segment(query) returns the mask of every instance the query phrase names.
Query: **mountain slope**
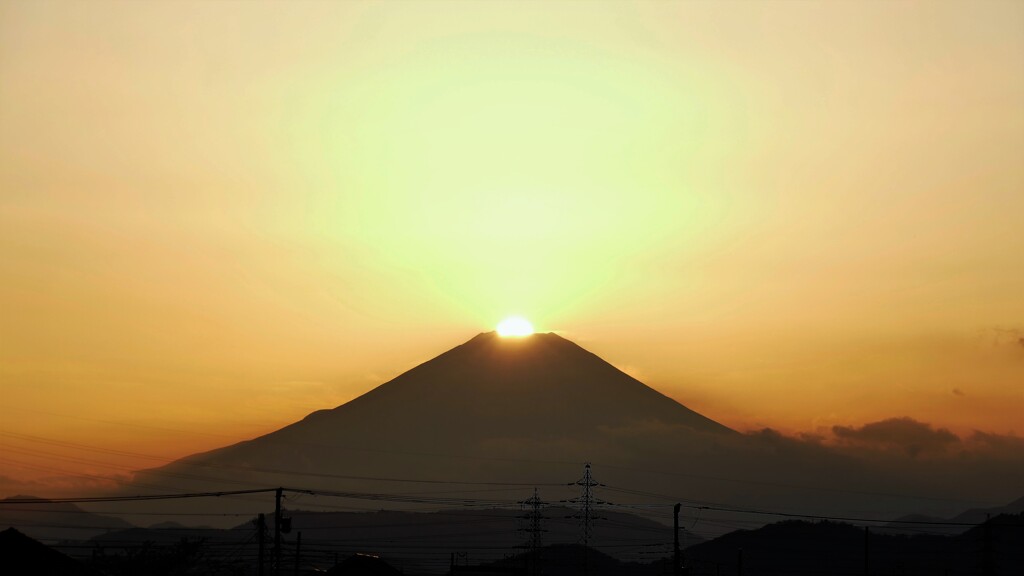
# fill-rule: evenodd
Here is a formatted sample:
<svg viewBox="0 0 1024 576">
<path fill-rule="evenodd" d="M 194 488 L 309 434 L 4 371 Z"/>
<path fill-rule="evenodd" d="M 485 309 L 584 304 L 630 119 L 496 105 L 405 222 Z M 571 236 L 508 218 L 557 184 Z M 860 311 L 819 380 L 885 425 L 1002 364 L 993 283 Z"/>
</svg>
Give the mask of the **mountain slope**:
<svg viewBox="0 0 1024 576">
<path fill-rule="evenodd" d="M 354 400 L 335 409 L 316 412 L 295 427 L 331 431 L 332 427 L 358 421 L 372 427 L 387 417 L 399 434 L 415 429 L 429 434 L 426 439 L 451 440 L 464 436 L 467 430 L 480 437 L 507 435 L 510 430 L 525 431 L 536 437 L 572 436 L 601 427 L 615 427 L 654 421 L 702 432 L 729 433 L 729 429 L 689 409 L 637 381 L 581 347 L 554 334 L 537 334 L 524 338 L 503 338 L 492 332 L 482 334 Z"/>
<path fill-rule="evenodd" d="M 971 524 L 980 525 L 989 519 L 1002 515 L 1024 514 L 1024 496 L 1003 506 L 987 508 L 972 508 L 950 518 L 945 518 L 914 514 L 902 517 L 886 525 L 885 529 L 893 533 L 907 533 L 912 534 L 922 532 L 922 527 L 914 522 L 937 522 L 925 528 L 927 532 L 938 534 L 959 534 L 966 531 L 964 524 Z"/>
<path fill-rule="evenodd" d="M 630 430 L 657 430 L 680 436 L 734 437 L 738 434 L 644 385 L 577 345 L 554 334 L 539 334 L 522 338 L 503 338 L 492 332 L 483 334 L 403 374 L 360 397 L 334 409 L 314 412 L 300 421 L 262 437 L 198 455 L 140 475 L 149 484 L 177 485 L 189 477 L 241 478 L 268 486 L 282 482 L 281 476 L 302 477 L 300 485 L 310 485 L 316 478 L 307 475 L 351 474 L 477 478 L 489 477 L 494 471 L 479 473 L 479 462 L 488 459 L 563 460 L 577 464 L 590 459 L 615 460 L 614 454 L 632 453 Z"/>
</svg>

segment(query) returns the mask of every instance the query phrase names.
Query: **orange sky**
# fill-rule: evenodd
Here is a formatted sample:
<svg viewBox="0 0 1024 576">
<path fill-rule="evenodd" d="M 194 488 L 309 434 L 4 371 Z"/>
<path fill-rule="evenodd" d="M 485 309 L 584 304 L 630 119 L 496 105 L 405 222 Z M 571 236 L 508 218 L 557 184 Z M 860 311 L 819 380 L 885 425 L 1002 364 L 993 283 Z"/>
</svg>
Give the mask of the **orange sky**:
<svg viewBox="0 0 1024 576">
<path fill-rule="evenodd" d="M 190 453 L 267 432 L 320 408 L 336 406 L 517 313 L 563 334 L 661 391 L 730 426 L 798 432 L 906 415 L 963 433 L 976 429 L 1024 435 L 1024 161 L 1024 5 L 1017 2 L 529 3 L 3 2 L 0 9 L 0 477 L 29 478 L 73 472 L 107 475 Z M 108 451 L 77 454 L 69 441 Z"/>
</svg>

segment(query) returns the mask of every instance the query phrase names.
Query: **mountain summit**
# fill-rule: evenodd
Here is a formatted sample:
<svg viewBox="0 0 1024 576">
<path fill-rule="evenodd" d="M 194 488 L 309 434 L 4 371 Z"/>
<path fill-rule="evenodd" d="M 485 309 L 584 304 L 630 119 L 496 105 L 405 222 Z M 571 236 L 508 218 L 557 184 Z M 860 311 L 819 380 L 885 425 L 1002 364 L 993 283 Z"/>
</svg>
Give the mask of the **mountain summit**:
<svg viewBox="0 0 1024 576">
<path fill-rule="evenodd" d="M 335 409 L 315 412 L 298 425 L 330 427 L 348 421 L 387 422 L 397 431 L 415 431 L 418 437 L 442 441 L 460 437 L 527 436 L 556 439 L 602 429 L 657 422 L 663 425 L 703 432 L 727 433 L 731 430 L 691 410 L 634 379 L 578 345 L 553 333 L 508 338 L 490 332 L 480 334 L 463 344 L 407 372 L 360 397 Z"/>
<path fill-rule="evenodd" d="M 157 470 L 144 472 L 139 476 L 153 482 L 152 475 L 177 477 L 159 482 L 162 486 L 199 473 L 237 480 L 242 478 L 267 485 L 280 484 L 286 474 L 305 475 L 302 484 L 334 474 L 354 474 L 487 479 L 494 470 L 481 470 L 481 460 L 509 460 L 581 462 L 589 460 L 622 461 L 616 456 L 635 452 L 636 432 L 695 439 L 733 437 L 736 433 L 652 389 L 574 343 L 552 333 L 509 338 L 490 331 L 477 336 L 339 407 L 312 413 L 300 421 L 256 439 L 190 457 Z"/>
</svg>

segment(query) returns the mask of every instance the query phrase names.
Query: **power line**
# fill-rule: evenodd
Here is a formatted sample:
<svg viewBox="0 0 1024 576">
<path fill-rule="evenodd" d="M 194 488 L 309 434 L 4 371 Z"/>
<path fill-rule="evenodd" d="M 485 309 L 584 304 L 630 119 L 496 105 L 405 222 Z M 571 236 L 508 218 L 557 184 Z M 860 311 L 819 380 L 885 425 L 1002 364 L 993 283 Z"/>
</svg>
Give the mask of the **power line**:
<svg viewBox="0 0 1024 576">
<path fill-rule="evenodd" d="M 348 492 L 289 487 L 274 487 L 235 490 L 119 496 L 83 496 L 41 499 L 37 498 L 12 498 L 0 499 L 0 506 L 94 503 L 147 501 L 225 497 L 271 493 L 281 490 L 288 493 L 330 497 L 413 503 L 439 504 L 484 507 L 512 506 L 518 502 L 507 500 L 488 500 L 468 498 L 421 497 L 384 493 Z M 925 526 L 951 526 L 974 527 L 980 524 L 967 522 L 919 520 L 898 520 L 849 516 L 840 516 L 774 511 L 761 509 L 700 504 L 682 504 L 683 508 L 808 520 L 867 523 Z M 596 482 L 590 474 L 588 465 L 583 478 L 572 484 L 581 486 L 581 496 L 567 501 L 580 505 L 580 511 L 572 517 L 583 521 L 581 538 L 588 543 L 592 532 L 593 510 L 596 505 L 611 506 L 621 506 L 598 500 L 594 496 L 592 488 L 605 485 Z"/>
<path fill-rule="evenodd" d="M 278 488 L 264 488 L 262 489 L 204 492 L 169 494 L 123 496 L 55 498 L 42 500 L 33 498 L 9 498 L 0 500 L 0 505 L 20 504 L 71 503 L 118 502 L 181 499 L 214 497 L 275 492 Z"/>
</svg>

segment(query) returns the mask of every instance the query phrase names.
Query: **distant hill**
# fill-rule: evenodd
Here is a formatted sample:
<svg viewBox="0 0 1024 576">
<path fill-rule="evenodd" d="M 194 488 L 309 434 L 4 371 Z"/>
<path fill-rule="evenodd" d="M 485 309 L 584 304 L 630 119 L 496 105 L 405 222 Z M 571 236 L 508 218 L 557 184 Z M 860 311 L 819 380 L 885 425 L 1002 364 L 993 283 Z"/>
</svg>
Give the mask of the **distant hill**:
<svg viewBox="0 0 1024 576">
<path fill-rule="evenodd" d="M 4 504 L 0 506 L 0 530 L 11 526 L 28 536 L 47 543 L 54 543 L 60 541 L 83 541 L 108 531 L 129 528 L 133 525 L 122 519 L 88 512 L 73 504 L 56 502 L 32 496 L 14 496 L 3 499 Z"/>
<path fill-rule="evenodd" d="M 332 565 L 334 557 L 362 553 L 377 555 L 413 573 L 435 574 L 446 570 L 451 553 L 463 553 L 475 563 L 492 561 L 522 550 L 528 536 L 521 530 L 526 524 L 521 510 L 501 509 L 454 509 L 428 513 L 393 511 L 361 512 L 321 512 L 286 510 L 283 516 L 289 519 L 291 530 L 284 537 L 284 547 L 289 557 L 293 556 L 298 532 L 302 532 L 304 555 L 310 567 L 325 569 Z M 226 548 L 242 549 L 248 557 L 256 553 L 255 525 L 248 521 L 228 530 L 198 529 L 172 524 L 110 532 L 93 538 L 88 544 L 101 548 L 107 555 L 122 553 L 148 545 L 171 546 L 184 540 L 204 543 L 213 549 L 207 556 L 217 560 L 216 551 Z M 672 540 L 671 527 L 630 514 L 603 510 L 594 526 L 593 544 L 616 561 L 647 560 L 667 552 Z M 572 544 L 580 539 L 580 525 L 569 508 L 555 506 L 544 509 L 543 542 L 554 545 Z M 686 533 L 683 538 L 690 542 L 701 541 L 697 536 Z M 267 515 L 268 526 L 273 524 L 273 515 Z"/>
<path fill-rule="evenodd" d="M 885 528 L 893 533 L 921 533 L 922 531 L 939 534 L 958 534 L 966 531 L 971 527 L 964 524 L 977 525 L 984 523 L 987 519 L 1002 515 L 1010 515 L 1024 513 L 1024 496 L 1006 505 L 988 508 L 973 508 L 949 518 L 944 518 L 919 514 L 903 516 L 888 524 Z M 950 523 L 947 525 L 939 524 L 923 526 L 917 522 L 923 522 Z"/>
<path fill-rule="evenodd" d="M 540 572 L 546 576 L 577 576 L 584 573 L 590 576 L 660 576 L 671 574 L 670 570 L 671 564 L 664 561 L 626 562 L 619 560 L 599 549 L 587 548 L 579 544 L 547 546 L 540 550 L 538 561 Z M 456 576 L 494 575 L 518 576 L 530 573 L 530 557 L 524 553 L 505 559 L 476 566 L 468 565 L 464 567 L 456 565 L 452 575 Z"/>
<path fill-rule="evenodd" d="M 687 549 L 686 556 L 694 574 L 735 573 L 741 561 L 744 576 L 765 576 L 779 574 L 865 574 L 865 561 L 871 574 L 901 574 L 907 576 L 931 576 L 937 574 L 981 574 L 983 566 L 990 566 L 990 575 L 1019 575 L 1024 561 L 1024 515 L 1002 515 L 983 525 L 956 536 L 920 534 L 914 536 L 882 534 L 844 523 L 792 521 L 771 524 L 758 529 L 737 531 Z"/>
<path fill-rule="evenodd" d="M 0 572 L 6 576 L 102 576 L 102 573 L 12 528 L 8 528 L 0 531 Z"/>
</svg>

